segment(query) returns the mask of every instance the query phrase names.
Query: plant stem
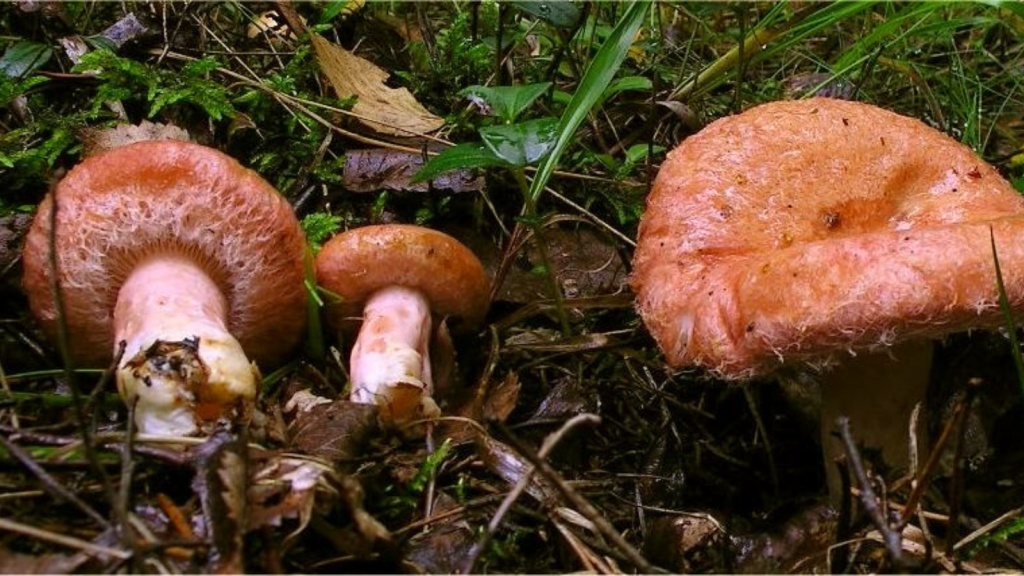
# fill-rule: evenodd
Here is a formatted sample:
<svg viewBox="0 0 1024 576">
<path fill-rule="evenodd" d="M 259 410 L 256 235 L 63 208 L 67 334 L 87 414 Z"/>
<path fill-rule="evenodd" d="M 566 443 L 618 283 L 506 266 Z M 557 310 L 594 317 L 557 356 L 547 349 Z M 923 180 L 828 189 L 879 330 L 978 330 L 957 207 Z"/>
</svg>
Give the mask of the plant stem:
<svg viewBox="0 0 1024 576">
<path fill-rule="evenodd" d="M 524 219 L 532 229 L 538 252 L 545 270 L 545 275 L 548 280 L 549 289 L 554 300 L 556 311 L 563 337 L 571 337 L 571 329 L 561 290 L 554 269 L 552 265 L 543 231 L 543 225 L 537 218 L 536 203 L 530 192 L 530 188 L 525 176 L 525 172 L 521 167 L 511 170 L 524 198 Z"/>
</svg>

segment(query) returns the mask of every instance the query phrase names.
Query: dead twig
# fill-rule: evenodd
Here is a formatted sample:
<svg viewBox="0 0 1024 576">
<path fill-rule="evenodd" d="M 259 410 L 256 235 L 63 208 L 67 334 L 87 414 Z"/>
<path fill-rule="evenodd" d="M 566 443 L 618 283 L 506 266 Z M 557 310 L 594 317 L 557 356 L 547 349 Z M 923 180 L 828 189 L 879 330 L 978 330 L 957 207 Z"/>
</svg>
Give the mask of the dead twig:
<svg viewBox="0 0 1024 576">
<path fill-rule="evenodd" d="M 990 533 L 1008 520 L 1021 516 L 1024 512 L 1024 506 L 1020 506 L 1005 513 L 988 523 L 973 531 L 969 534 L 953 545 L 952 550 L 957 551 L 968 545 L 972 542 Z"/>
<path fill-rule="evenodd" d="M 524 473 L 513 488 L 502 501 L 481 538 L 472 548 L 460 568 L 459 573 L 466 574 L 473 573 L 475 565 L 480 556 L 489 544 L 504 518 L 514 503 L 531 482 L 536 471 L 536 465 Z M 581 414 L 567 421 L 556 431 L 546 438 L 537 454 L 538 458 L 545 458 L 568 432 L 577 426 L 584 423 L 594 423 L 595 416 L 587 414 Z"/>
<path fill-rule="evenodd" d="M 836 419 L 836 424 L 844 449 L 849 467 L 861 490 L 860 498 L 866 512 L 881 535 L 890 559 L 896 571 L 905 571 L 907 568 L 905 559 L 902 553 L 902 534 L 888 522 L 879 506 L 879 500 L 876 496 L 866 473 L 863 462 L 857 449 L 851 432 L 849 418 L 841 417 Z"/>
<path fill-rule="evenodd" d="M 599 511 L 571 487 L 549 463 L 520 441 L 502 423 L 494 423 L 506 437 L 512 447 L 531 463 L 544 478 L 552 483 L 566 500 L 579 512 L 593 524 L 596 531 L 603 537 L 627 560 L 640 572 L 649 573 L 665 573 L 665 570 L 650 563 L 632 545 L 627 542 Z M 592 415 L 581 415 L 576 418 L 588 416 L 592 422 L 600 422 L 599 417 Z"/>
<path fill-rule="evenodd" d="M 955 427 L 957 431 L 957 438 L 955 448 L 952 480 L 950 485 L 949 506 L 949 512 L 950 520 L 945 552 L 948 556 L 952 557 L 957 536 L 959 521 L 964 494 L 964 471 L 966 460 L 964 453 L 965 441 L 967 426 L 967 417 L 981 384 L 981 380 L 973 377 L 968 383 L 966 392 L 962 400 L 957 404 L 955 415 L 944 432 Z"/>
<path fill-rule="evenodd" d="M 41 466 L 23 449 L 4 435 L 0 435 L 0 445 L 40 481 L 48 492 L 56 498 L 66 500 L 78 508 L 105 529 L 110 527 L 108 520 L 101 515 L 91 506 L 79 498 L 51 475 Z"/>
<path fill-rule="evenodd" d="M 100 480 L 106 500 L 118 514 L 124 511 L 118 510 L 113 486 L 98 458 L 92 426 L 87 422 L 81 391 L 77 381 L 70 349 L 70 339 L 66 319 L 56 248 L 56 237 L 60 204 L 58 196 L 54 191 L 51 197 L 48 237 L 48 270 L 50 285 L 57 321 L 57 342 L 63 366 L 64 377 L 71 391 L 76 422 L 82 437 L 84 453 L 90 466 Z M 125 525 L 123 516 L 116 525 Z"/>
<path fill-rule="evenodd" d="M 0 530 L 8 531 L 82 551 L 95 556 L 109 556 L 121 560 L 127 560 L 133 555 L 129 552 L 95 544 L 75 537 L 59 534 L 7 519 L 0 518 Z"/>
</svg>

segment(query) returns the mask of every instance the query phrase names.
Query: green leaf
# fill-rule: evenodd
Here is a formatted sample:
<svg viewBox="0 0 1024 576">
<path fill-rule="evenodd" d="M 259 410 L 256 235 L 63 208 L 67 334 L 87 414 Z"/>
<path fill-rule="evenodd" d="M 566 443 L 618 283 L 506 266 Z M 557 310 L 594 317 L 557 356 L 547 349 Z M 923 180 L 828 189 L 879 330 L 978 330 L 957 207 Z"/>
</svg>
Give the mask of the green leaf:
<svg viewBox="0 0 1024 576">
<path fill-rule="evenodd" d="M 656 145 L 652 147 L 647 144 L 636 144 L 629 147 L 626 151 L 626 161 L 632 163 L 636 163 L 647 157 L 650 152 L 656 154 L 665 151 L 665 146 Z"/>
<path fill-rule="evenodd" d="M 614 81 L 607 87 L 594 107 L 599 107 L 611 98 L 619 93 L 627 91 L 649 91 L 653 87 L 651 80 L 645 77 L 639 76 L 628 76 Z"/>
<path fill-rule="evenodd" d="M 89 47 L 95 50 L 106 50 L 112 52 L 112 53 L 117 51 L 118 47 L 116 43 L 110 39 L 102 35 L 96 35 L 90 36 L 83 37 L 83 39 Z"/>
<path fill-rule="evenodd" d="M 442 174 L 457 170 L 499 166 L 509 168 L 509 164 L 496 155 L 491 149 L 481 143 L 464 143 L 444 150 L 436 156 L 430 159 L 412 178 L 410 183 L 415 184 L 433 179 Z"/>
<path fill-rule="evenodd" d="M 557 27 L 566 28 L 574 28 L 581 16 L 581 12 L 572 1 L 556 0 L 545 1 L 527 0 L 509 2 L 510 5 L 519 10 L 538 17 Z"/>
<path fill-rule="evenodd" d="M 603 44 L 588 67 L 568 106 L 560 119 L 557 141 L 553 150 L 541 164 L 532 182 L 529 194 L 531 203 L 535 203 L 543 191 L 563 152 L 573 137 L 577 129 L 614 77 L 623 62 L 644 18 L 650 4 L 650 0 L 637 0 L 631 4 L 623 17 Z"/>
<path fill-rule="evenodd" d="M 525 85 L 489 87 L 476 85 L 468 87 L 460 91 L 459 95 L 470 99 L 478 104 L 482 103 L 491 109 L 492 114 L 509 123 L 514 121 L 519 115 L 524 110 L 551 87 L 551 82 L 545 82 Z"/>
<path fill-rule="evenodd" d="M 0 59 L 0 70 L 9 77 L 23 77 L 45 64 L 52 55 L 53 51 L 50 46 L 34 42 L 22 40 L 9 46 Z"/>
<path fill-rule="evenodd" d="M 480 128 L 479 132 L 485 145 L 499 158 L 512 165 L 518 167 L 529 165 L 543 158 L 552 148 L 556 141 L 558 125 L 558 120 L 554 118 L 544 118 L 511 124 L 504 124 Z"/>
</svg>

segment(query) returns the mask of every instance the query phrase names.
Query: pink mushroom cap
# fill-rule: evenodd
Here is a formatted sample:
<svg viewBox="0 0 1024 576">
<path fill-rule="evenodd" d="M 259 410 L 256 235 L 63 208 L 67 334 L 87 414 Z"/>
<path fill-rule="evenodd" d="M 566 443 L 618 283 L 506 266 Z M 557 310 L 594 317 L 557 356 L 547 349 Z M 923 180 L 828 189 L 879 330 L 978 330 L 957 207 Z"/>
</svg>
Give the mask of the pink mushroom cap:
<svg viewBox="0 0 1024 576">
<path fill-rule="evenodd" d="M 120 288 L 136 265 L 155 254 L 179 255 L 197 263 L 222 291 L 228 305 L 228 328 L 249 356 L 263 366 L 279 364 L 304 334 L 306 294 L 303 279 L 304 235 L 289 204 L 271 185 L 224 153 L 190 142 L 167 140 L 134 143 L 88 158 L 71 170 L 42 202 L 27 238 L 23 254 L 24 273 L 23 284 L 33 314 L 51 338 L 57 334 L 57 312 L 50 288 L 49 241 L 54 197 L 58 203 L 54 248 L 72 354 L 79 362 L 95 366 L 108 364 L 114 350 L 113 312 Z"/>
<path fill-rule="evenodd" d="M 353 229 L 336 236 L 325 244 L 316 259 L 317 283 L 341 297 L 341 302 L 331 307 L 328 317 L 339 327 L 345 319 L 361 319 L 363 305 L 374 292 L 387 287 L 396 286 L 418 290 L 425 295 L 434 314 L 454 319 L 453 329 L 470 330 L 481 325 L 489 305 L 489 283 L 481 263 L 468 248 L 447 234 L 414 225 L 386 224 Z"/>
<path fill-rule="evenodd" d="M 658 172 L 641 225 L 631 281 L 642 317 L 672 366 L 701 366 L 726 379 L 748 378 L 791 363 L 826 363 L 856 350 L 878 351 L 907 340 L 937 337 L 950 332 L 1003 325 L 989 235 L 994 234 L 1009 299 L 1016 311 L 1024 307 L 1024 200 L 1006 180 L 965 146 L 918 121 L 863 103 L 818 98 L 766 104 L 714 122 L 673 150 Z"/>
</svg>

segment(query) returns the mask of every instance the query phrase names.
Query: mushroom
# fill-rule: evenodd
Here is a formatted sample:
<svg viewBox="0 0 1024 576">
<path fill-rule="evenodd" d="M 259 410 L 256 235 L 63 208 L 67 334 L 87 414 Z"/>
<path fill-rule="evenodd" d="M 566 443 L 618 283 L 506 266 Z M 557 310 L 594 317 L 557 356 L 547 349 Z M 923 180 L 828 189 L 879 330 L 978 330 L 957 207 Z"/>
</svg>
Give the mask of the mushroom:
<svg viewBox="0 0 1024 576">
<path fill-rule="evenodd" d="M 41 203 L 23 249 L 24 285 L 32 312 L 51 339 L 58 335 L 58 311 L 51 288 L 51 222 L 55 222 L 53 253 L 72 358 L 86 366 L 108 363 L 122 341 L 126 346 L 115 377 L 122 397 L 134 407 L 139 432 L 166 435 L 189 435 L 220 419 L 246 416 L 257 393 L 258 374 L 249 357 L 266 366 L 278 364 L 299 341 L 304 328 L 306 295 L 303 275 L 304 235 L 288 203 L 271 185 L 221 152 L 193 143 L 169 140 L 133 143 L 86 159 L 70 171 Z"/>
<path fill-rule="evenodd" d="M 640 314 L 672 367 L 700 366 L 721 379 L 736 381 L 769 374 L 785 366 L 810 366 L 822 371 L 823 443 L 827 456 L 840 449 L 827 438 L 835 414 L 848 413 L 856 434 L 870 446 L 881 447 L 886 464 L 905 465 L 908 412 L 926 393 L 934 337 L 971 328 L 995 328 L 1005 321 L 998 304 L 990 231 L 995 237 L 1010 303 L 1019 311 L 1024 305 L 1024 200 L 999 174 L 964 146 L 919 121 L 862 103 L 819 98 L 766 104 L 715 122 L 671 151 L 655 180 L 640 228 L 632 279 Z M 830 491 L 837 498 L 838 476 L 828 467 Z"/>
<path fill-rule="evenodd" d="M 451 318 L 454 329 L 468 331 L 477 327 L 483 320 L 489 304 L 488 281 L 480 262 L 469 249 L 450 236 L 433 230 L 411 225 L 389 224 L 359 228 L 337 235 L 325 244 L 315 260 L 318 285 L 340 296 L 340 301 L 328 309 L 328 321 L 339 328 L 348 319 L 361 319 L 361 325 L 351 353 L 350 366 L 352 385 L 351 400 L 381 407 L 381 420 L 396 427 L 419 418 L 438 416 L 440 411 L 432 397 L 434 391 L 429 347 L 433 316 Z"/>
</svg>

